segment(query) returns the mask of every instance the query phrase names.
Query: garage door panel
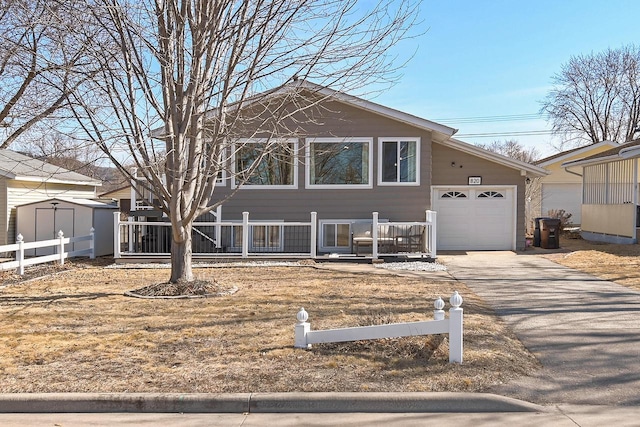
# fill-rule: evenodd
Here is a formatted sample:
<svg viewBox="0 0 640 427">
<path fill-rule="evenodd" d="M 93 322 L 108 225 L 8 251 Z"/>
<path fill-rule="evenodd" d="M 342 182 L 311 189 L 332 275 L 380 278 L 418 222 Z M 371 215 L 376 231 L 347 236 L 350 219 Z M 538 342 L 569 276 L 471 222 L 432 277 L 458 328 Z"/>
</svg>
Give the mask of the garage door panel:
<svg viewBox="0 0 640 427">
<path fill-rule="evenodd" d="M 434 192 L 433 205 L 438 214 L 437 221 L 437 244 L 439 250 L 513 250 L 515 207 L 514 192 L 512 188 L 497 188 L 493 189 L 483 188 L 461 188 L 454 191 L 446 189 L 439 189 Z M 460 193 L 467 197 L 454 197 Z M 450 197 L 443 197 L 446 193 Z"/>
</svg>

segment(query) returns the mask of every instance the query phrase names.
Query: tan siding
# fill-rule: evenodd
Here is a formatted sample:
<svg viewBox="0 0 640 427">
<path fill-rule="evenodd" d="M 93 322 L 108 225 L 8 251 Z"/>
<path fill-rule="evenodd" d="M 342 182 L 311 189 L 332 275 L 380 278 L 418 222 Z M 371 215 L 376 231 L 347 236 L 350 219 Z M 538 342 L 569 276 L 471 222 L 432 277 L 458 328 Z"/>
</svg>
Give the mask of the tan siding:
<svg viewBox="0 0 640 427">
<path fill-rule="evenodd" d="M 636 206 L 632 204 L 621 204 L 617 205 L 582 205 L 582 222 L 581 227 L 583 231 L 597 233 L 602 233 L 617 236 L 634 237 L 635 227 L 635 222 L 634 222 Z"/>
<path fill-rule="evenodd" d="M 8 219 L 7 234 L 7 240 L 11 242 L 15 241 L 16 206 L 44 200 L 55 197 L 70 198 L 91 198 L 95 197 L 95 188 L 92 186 L 84 186 L 64 184 L 38 183 L 32 182 L 11 180 L 7 185 L 7 215 Z"/>
<path fill-rule="evenodd" d="M 107 197 L 111 199 L 117 199 L 115 200 L 126 199 L 130 199 L 131 197 L 131 187 L 127 187 L 122 189 L 108 193 Z"/>
</svg>

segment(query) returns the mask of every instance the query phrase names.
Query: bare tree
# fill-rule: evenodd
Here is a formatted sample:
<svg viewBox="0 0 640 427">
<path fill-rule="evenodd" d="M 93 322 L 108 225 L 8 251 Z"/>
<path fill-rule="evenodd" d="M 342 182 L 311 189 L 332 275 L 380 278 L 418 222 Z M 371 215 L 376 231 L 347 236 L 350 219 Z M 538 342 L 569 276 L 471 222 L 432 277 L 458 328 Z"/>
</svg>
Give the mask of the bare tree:
<svg viewBox="0 0 640 427">
<path fill-rule="evenodd" d="M 542 111 L 548 114 L 554 131 L 564 135 L 567 142 L 571 141 L 576 146 L 608 140 L 622 143 L 633 139 L 640 124 L 640 49 L 633 45 L 617 49 L 609 49 L 600 53 L 572 57 L 562 68 L 561 72 L 553 77 L 554 88 L 550 91 L 543 103 Z"/>
<path fill-rule="evenodd" d="M 71 15 L 54 0 L 0 0 L 0 148 L 7 148 L 20 137 L 27 133 L 44 120 L 49 119 L 67 105 L 67 97 L 85 79 L 91 76 L 94 71 L 85 54 L 85 46 L 72 39 L 68 30 L 78 24 L 77 16 Z"/>
<path fill-rule="evenodd" d="M 485 149 L 505 156 L 510 158 L 532 164 L 541 157 L 536 147 L 526 147 L 514 139 L 502 141 L 495 141 L 489 144 L 478 144 L 478 146 Z M 525 224 L 526 230 L 532 230 L 533 223 L 533 219 L 540 214 L 542 192 L 541 191 L 541 181 L 538 177 L 531 179 L 527 177 L 525 189 Z"/>
<path fill-rule="evenodd" d="M 510 139 L 512 140 L 499 141 L 495 141 L 489 144 L 477 144 L 477 146 L 492 152 L 500 154 L 507 157 L 528 163 L 534 163 L 540 156 L 540 155 L 536 147 L 531 147 L 527 148 L 516 140 Z"/>
<path fill-rule="evenodd" d="M 242 182 L 250 179 L 265 157 L 286 149 L 276 139 L 301 135 L 301 123 L 294 123 L 293 116 L 320 106 L 323 96 L 304 94 L 304 79 L 340 90 L 363 88 L 365 83 L 390 83 L 398 78 L 389 49 L 408 34 L 414 24 L 415 6 L 406 1 L 383 0 L 378 4 L 365 8 L 355 0 L 140 0 L 87 0 L 85 8 L 92 11 L 92 22 L 85 23 L 84 28 L 99 28 L 106 48 L 95 44 L 95 59 L 102 69 L 102 74 L 73 98 L 76 117 L 84 130 L 124 173 L 124 162 L 135 162 L 141 183 L 152 191 L 172 225 L 171 282 L 193 280 L 191 261 L 191 230 L 195 218 L 212 210 L 220 201 L 212 202 L 217 177 L 222 170 L 232 173 Z M 260 152 L 244 165 L 230 161 L 247 146 L 242 138 L 261 137 Z M 280 84 L 297 80 L 300 84 Z"/>
</svg>

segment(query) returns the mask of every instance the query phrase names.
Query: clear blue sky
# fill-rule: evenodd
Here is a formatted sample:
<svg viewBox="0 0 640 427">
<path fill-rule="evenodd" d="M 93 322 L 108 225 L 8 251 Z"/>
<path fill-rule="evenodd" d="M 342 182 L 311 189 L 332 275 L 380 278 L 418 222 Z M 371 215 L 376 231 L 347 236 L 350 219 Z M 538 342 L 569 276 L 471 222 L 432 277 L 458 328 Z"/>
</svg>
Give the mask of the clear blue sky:
<svg viewBox="0 0 640 427">
<path fill-rule="evenodd" d="M 489 143 L 495 140 L 515 139 L 527 146 L 536 146 L 543 156 L 556 153 L 551 144 L 560 141 L 548 133 L 550 126 L 542 116 L 538 116 L 541 102 L 551 87 L 551 78 L 571 56 L 596 52 L 631 44 L 640 45 L 640 1 L 606 0 L 570 0 L 497 1 L 487 0 L 423 0 L 420 8 L 422 24 L 427 31 L 417 39 L 406 41 L 397 49 L 417 53 L 405 69 L 399 83 L 391 89 L 375 97 L 375 102 L 459 129 L 457 138 L 470 143 Z M 493 137 L 464 137 L 464 134 L 543 132 L 537 135 L 500 135 Z M 457 121 L 445 119 L 482 118 Z M 528 119 L 516 121 L 514 116 Z"/>
</svg>

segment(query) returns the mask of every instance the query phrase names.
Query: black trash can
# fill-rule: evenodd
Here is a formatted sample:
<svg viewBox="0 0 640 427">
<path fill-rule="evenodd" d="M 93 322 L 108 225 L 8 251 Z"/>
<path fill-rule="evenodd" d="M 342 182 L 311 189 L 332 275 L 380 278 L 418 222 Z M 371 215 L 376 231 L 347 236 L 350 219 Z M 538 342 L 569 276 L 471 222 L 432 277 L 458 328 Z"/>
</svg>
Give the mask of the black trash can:
<svg viewBox="0 0 640 427">
<path fill-rule="evenodd" d="M 541 220 L 547 219 L 551 219 L 547 217 L 538 217 L 534 219 L 534 235 L 533 246 L 536 247 L 540 247 L 541 245 L 541 237 L 540 224 Z"/>
<path fill-rule="evenodd" d="M 560 219 L 548 218 L 542 218 L 540 222 L 540 247 L 547 249 L 559 249 Z"/>
</svg>

